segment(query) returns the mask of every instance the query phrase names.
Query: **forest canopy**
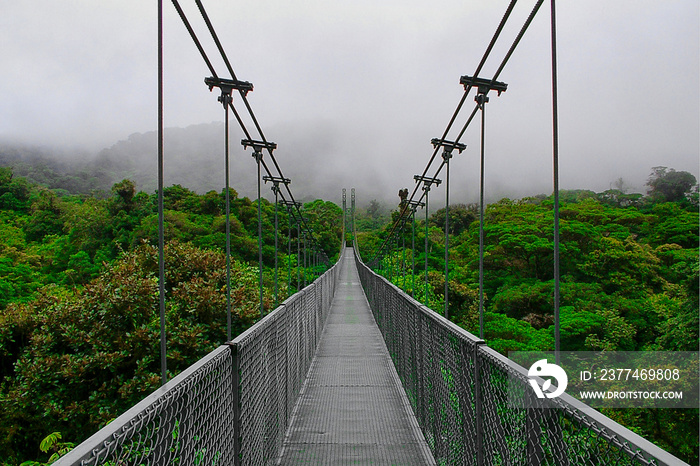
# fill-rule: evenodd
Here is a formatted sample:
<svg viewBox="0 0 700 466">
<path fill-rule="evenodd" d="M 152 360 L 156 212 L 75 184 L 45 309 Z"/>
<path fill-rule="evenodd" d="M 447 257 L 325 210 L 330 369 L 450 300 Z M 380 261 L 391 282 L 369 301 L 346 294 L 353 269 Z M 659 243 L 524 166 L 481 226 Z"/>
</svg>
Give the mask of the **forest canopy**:
<svg viewBox="0 0 700 466">
<path fill-rule="evenodd" d="M 141 192 L 129 178 L 116 182 L 108 192 L 88 194 L 43 186 L 16 175 L 10 167 L 0 167 L 0 398 L 0 455 L 11 465 L 31 457 L 45 461 L 50 454 L 39 451 L 40 441 L 58 431 L 68 441 L 78 443 L 159 386 L 159 351 L 156 194 Z M 656 166 L 649 177 L 646 194 L 625 192 L 622 186 L 600 193 L 585 190 L 561 191 L 561 300 L 562 350 L 698 351 L 698 184 L 691 174 Z M 553 349 L 553 197 L 541 195 L 522 199 L 503 199 L 487 206 L 485 213 L 485 340 L 497 351 Z M 179 184 L 165 188 L 168 367 L 173 376 L 225 341 L 225 241 L 224 192 L 197 193 Z M 442 311 L 444 286 L 444 229 L 446 209 L 437 209 L 427 221 L 428 251 L 423 250 L 427 225 L 417 217 L 414 240 L 410 220 L 398 245 L 382 261 L 382 273 L 432 308 Z M 458 204 L 449 207 L 450 237 L 449 316 L 456 324 L 478 334 L 478 205 Z M 258 313 L 257 202 L 231 191 L 232 292 L 234 303 L 234 334 L 242 331 L 256 320 Z M 297 263 L 297 230 L 284 209 L 277 210 L 279 229 L 279 294 L 274 296 L 275 232 L 275 205 L 262 199 L 265 305 L 268 310 L 323 270 Z M 688 462 L 697 461 L 697 410 L 611 410 L 604 413 Z M 342 227 L 342 209 L 332 202 L 316 200 L 303 205 L 303 212 L 323 250 L 332 262 L 338 256 Z M 360 251 L 367 260 L 384 240 L 398 212 L 374 200 L 354 213 Z M 668 432 L 667 426 L 683 424 L 696 427 Z M 428 262 L 428 296 L 425 292 L 423 267 Z"/>
</svg>

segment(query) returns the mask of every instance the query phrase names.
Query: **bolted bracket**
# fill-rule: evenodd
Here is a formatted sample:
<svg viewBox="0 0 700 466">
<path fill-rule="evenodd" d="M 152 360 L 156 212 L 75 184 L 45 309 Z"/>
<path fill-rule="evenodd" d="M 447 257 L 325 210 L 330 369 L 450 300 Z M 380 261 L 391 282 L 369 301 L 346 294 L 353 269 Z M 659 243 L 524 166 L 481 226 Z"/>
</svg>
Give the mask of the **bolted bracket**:
<svg viewBox="0 0 700 466">
<path fill-rule="evenodd" d="M 271 152 L 278 147 L 276 144 L 271 142 L 259 141 L 247 139 L 242 139 L 241 144 L 243 145 L 244 149 L 250 146 L 253 150 L 252 156 L 258 162 L 262 160 L 263 154 L 263 149 L 267 149 Z"/>
<path fill-rule="evenodd" d="M 210 77 L 203 80 L 211 92 L 215 86 L 221 90 L 221 94 L 217 100 L 222 103 L 225 108 L 232 103 L 232 94 L 233 90 L 239 90 L 244 97 L 249 92 L 253 90 L 253 86 L 250 82 L 233 80 L 214 77 Z"/>
<path fill-rule="evenodd" d="M 284 200 L 284 199 L 280 201 L 280 204 L 284 205 L 291 209 L 295 207 L 300 207 L 303 205 L 299 202 Z"/>
<path fill-rule="evenodd" d="M 460 82 L 465 88 L 466 91 L 471 87 L 477 87 L 478 93 L 481 94 L 487 94 L 491 90 L 497 91 L 499 95 L 507 90 L 507 84 L 505 83 L 478 77 L 462 76 Z"/>
<path fill-rule="evenodd" d="M 480 93 L 475 96 L 475 101 L 479 106 L 482 110 L 484 106 L 484 104 L 489 102 L 489 98 L 486 94 L 482 94 Z"/>
<path fill-rule="evenodd" d="M 417 201 L 411 200 L 410 201 L 409 199 L 408 204 L 411 209 L 413 213 L 415 213 L 418 207 L 424 207 L 425 205 L 425 203 Z"/>
<path fill-rule="evenodd" d="M 274 193 L 279 193 L 280 191 L 279 184 L 283 184 L 287 185 L 291 183 L 291 179 L 281 177 L 269 176 L 265 175 L 262 179 L 266 182 L 271 182 L 274 184 L 271 188 Z"/>
<path fill-rule="evenodd" d="M 452 151 L 456 148 L 460 154 L 467 148 L 465 144 L 449 141 L 443 140 L 438 138 L 434 138 L 430 141 L 434 148 L 443 147 L 444 149 L 442 156 L 445 161 L 449 160 L 452 156 Z"/>
<path fill-rule="evenodd" d="M 434 184 L 437 186 L 441 183 L 442 180 L 436 178 L 432 178 L 419 175 L 414 175 L 414 180 L 417 182 L 421 182 L 423 183 L 423 187 L 422 189 L 427 192 L 431 191 L 430 190 L 431 185 Z"/>
</svg>

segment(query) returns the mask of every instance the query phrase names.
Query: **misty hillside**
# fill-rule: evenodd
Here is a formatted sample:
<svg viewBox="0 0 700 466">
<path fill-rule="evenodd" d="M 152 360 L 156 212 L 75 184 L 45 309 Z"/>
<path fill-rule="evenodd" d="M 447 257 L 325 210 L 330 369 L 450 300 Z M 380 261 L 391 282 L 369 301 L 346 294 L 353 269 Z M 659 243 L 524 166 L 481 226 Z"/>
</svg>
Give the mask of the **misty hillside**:
<svg viewBox="0 0 700 466">
<path fill-rule="evenodd" d="M 214 123 L 191 126 L 186 128 L 169 128 L 164 133 L 164 173 L 166 185 L 179 184 L 200 193 L 212 190 L 220 191 L 224 185 L 223 124 Z M 132 134 L 127 138 L 100 152 L 94 162 L 96 168 L 119 174 L 118 179 L 128 178 L 135 182 L 140 189 L 150 193 L 157 189 L 157 132 Z M 245 177 L 237 176 L 247 168 L 249 173 L 253 173 L 254 165 L 252 160 L 244 160 L 232 154 L 230 159 L 231 169 L 231 184 L 240 187 L 246 191 L 255 186 L 253 178 L 246 184 Z"/>
<path fill-rule="evenodd" d="M 11 166 L 15 174 L 53 189 L 62 189 L 75 194 L 86 194 L 96 191 L 109 191 L 113 184 L 126 178 L 135 182 L 139 191 L 154 192 L 157 188 L 157 132 L 133 134 L 96 154 L 70 153 L 60 150 L 0 143 L 0 166 Z M 273 133 L 283 141 L 275 156 L 285 177 L 293 179 L 291 187 L 296 199 L 303 201 L 320 198 L 339 199 L 342 187 L 350 188 L 352 184 L 343 179 L 344 169 L 355 164 L 352 157 L 345 155 L 334 155 L 333 130 L 321 123 L 312 131 L 300 131 L 297 123 L 290 122 L 273 128 Z M 166 186 L 179 184 L 201 194 L 211 190 L 220 191 L 224 188 L 224 125 L 220 122 L 190 126 L 186 128 L 167 128 L 164 135 L 164 173 Z M 240 144 L 242 137 L 237 130 L 232 130 L 230 138 L 230 185 L 235 187 L 242 196 L 257 197 L 257 170 L 250 148 L 246 152 Z M 265 160 L 273 174 L 277 175 L 273 164 L 266 155 Z M 263 187 L 262 196 L 272 198 L 269 187 Z M 375 189 L 381 186 L 382 182 L 371 182 Z"/>
<path fill-rule="evenodd" d="M 139 190 L 154 192 L 157 187 L 157 132 L 132 134 L 127 138 L 91 156 L 70 154 L 46 148 L 6 145 L 0 147 L 0 166 L 13 166 L 15 174 L 27 177 L 30 181 L 42 184 L 51 188 L 61 188 L 73 193 L 87 193 L 93 190 L 109 190 L 113 184 L 126 178 L 135 182 Z M 164 171 L 167 185 L 180 184 L 201 193 L 213 190 L 220 191 L 224 186 L 223 167 L 223 124 L 213 123 L 180 128 L 168 128 L 164 136 L 166 148 Z M 245 184 L 245 177 L 235 175 L 243 173 L 242 167 L 254 174 L 253 162 L 244 167 L 242 158 L 231 156 L 232 185 L 240 186 L 244 189 L 255 186 L 254 179 Z"/>
</svg>

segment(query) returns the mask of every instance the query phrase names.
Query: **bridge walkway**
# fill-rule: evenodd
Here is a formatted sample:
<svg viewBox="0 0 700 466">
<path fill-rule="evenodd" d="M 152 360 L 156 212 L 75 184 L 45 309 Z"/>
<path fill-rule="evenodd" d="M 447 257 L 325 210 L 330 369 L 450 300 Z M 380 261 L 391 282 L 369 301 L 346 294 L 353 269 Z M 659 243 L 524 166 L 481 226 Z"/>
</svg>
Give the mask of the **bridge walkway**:
<svg viewBox="0 0 700 466">
<path fill-rule="evenodd" d="M 281 453 L 280 465 L 308 464 L 329 465 L 361 464 L 384 465 L 423 465 L 435 464 L 411 409 L 379 330 L 372 315 L 361 285 L 352 250 L 348 250 L 344 256 L 339 279 L 327 322 L 292 419 Z"/>
</svg>

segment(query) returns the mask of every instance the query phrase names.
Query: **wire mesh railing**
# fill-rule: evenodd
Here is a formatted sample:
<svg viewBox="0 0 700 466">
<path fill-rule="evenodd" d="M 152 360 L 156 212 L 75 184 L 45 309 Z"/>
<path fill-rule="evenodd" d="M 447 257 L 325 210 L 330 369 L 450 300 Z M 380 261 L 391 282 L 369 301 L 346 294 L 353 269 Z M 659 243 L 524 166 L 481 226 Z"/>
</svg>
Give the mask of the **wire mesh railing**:
<svg viewBox="0 0 700 466">
<path fill-rule="evenodd" d="M 312 361 L 333 299 L 339 268 L 337 263 L 311 284 L 285 301 L 276 309 L 232 341 L 219 347 L 178 375 L 53 464 L 58 466 L 71 465 L 119 466 L 134 465 L 263 465 L 275 462 L 291 419 L 291 414 Z"/>
<path fill-rule="evenodd" d="M 679 465 L 686 464 L 655 445 L 568 395 L 542 400 L 536 397 L 528 382 L 528 371 L 485 345 L 481 340 L 424 306 L 368 267 L 355 255 L 358 271 L 369 303 L 424 436 L 438 465 L 635 465 Z"/>
<path fill-rule="evenodd" d="M 239 453 L 236 464 L 257 465 L 269 464 L 276 459 L 291 419 L 291 415 L 317 347 L 332 301 L 339 269 L 337 264 L 313 283 L 283 303 L 280 312 L 276 312 L 232 341 L 235 364 L 234 375 L 238 389 L 236 405 L 236 449 Z"/>
</svg>

